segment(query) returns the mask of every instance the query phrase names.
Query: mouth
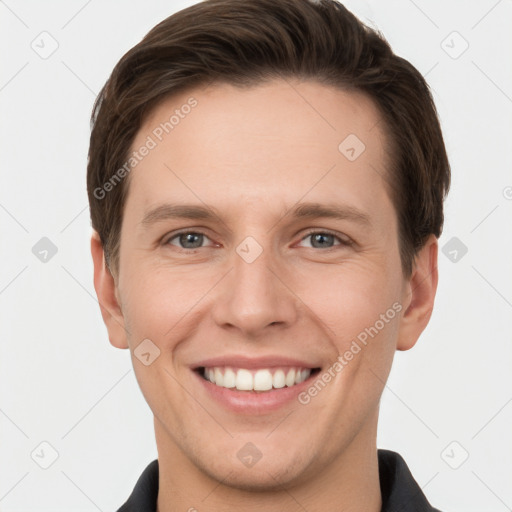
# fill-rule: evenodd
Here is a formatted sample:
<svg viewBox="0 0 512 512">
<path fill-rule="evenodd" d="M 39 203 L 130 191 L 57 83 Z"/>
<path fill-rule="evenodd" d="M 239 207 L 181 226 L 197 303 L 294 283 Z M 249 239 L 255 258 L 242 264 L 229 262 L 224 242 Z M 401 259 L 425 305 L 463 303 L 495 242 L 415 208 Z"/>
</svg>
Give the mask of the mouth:
<svg viewBox="0 0 512 512">
<path fill-rule="evenodd" d="M 266 393 L 285 388 L 291 388 L 313 378 L 320 372 L 321 368 L 293 367 L 251 368 L 239 368 L 227 366 L 219 366 L 209 367 L 201 366 L 193 370 L 202 378 L 217 387 L 230 389 L 234 391 L 261 393 Z"/>
<path fill-rule="evenodd" d="M 197 383 L 199 396 L 203 396 L 224 410 L 235 414 L 239 417 L 272 414 L 283 411 L 283 409 L 296 406 L 298 397 L 317 377 L 323 367 L 317 357 L 292 358 L 281 354 L 254 355 L 240 354 L 227 354 L 198 361 L 190 367 Z"/>
</svg>

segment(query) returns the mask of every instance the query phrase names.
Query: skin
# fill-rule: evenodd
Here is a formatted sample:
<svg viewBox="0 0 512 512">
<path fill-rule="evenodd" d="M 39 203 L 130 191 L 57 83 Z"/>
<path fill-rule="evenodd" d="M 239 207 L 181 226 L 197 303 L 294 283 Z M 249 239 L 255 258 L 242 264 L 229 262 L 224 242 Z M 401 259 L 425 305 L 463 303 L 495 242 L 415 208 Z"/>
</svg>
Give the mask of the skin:
<svg viewBox="0 0 512 512">
<path fill-rule="evenodd" d="M 417 255 L 411 277 L 403 276 L 398 248 L 397 217 L 382 179 L 388 165 L 384 127 L 374 103 L 360 93 L 345 92 L 311 81 L 306 82 L 275 80 L 243 90 L 224 83 L 193 89 L 166 99 L 150 113 L 132 145 L 138 149 L 155 128 L 193 95 L 199 104 L 131 171 L 121 234 L 119 275 L 112 276 L 106 266 L 102 247 L 96 232 L 91 239 L 95 287 L 110 340 L 113 346 L 131 351 L 136 378 L 153 413 L 160 471 L 159 512 L 195 509 L 202 511 L 257 511 L 381 511 L 376 441 L 379 401 L 396 351 L 412 348 L 431 317 L 437 284 L 437 240 L 433 234 Z M 210 398 L 189 368 L 194 362 L 223 354 L 280 355 L 308 360 L 325 370 L 346 351 L 357 335 L 376 322 L 397 301 L 403 308 L 306 406 L 294 401 L 275 412 L 251 416 L 232 413 Z M 370 227 L 349 219 L 296 219 L 286 214 L 298 201 L 350 205 L 368 215 Z M 144 228 L 141 221 L 146 211 L 163 202 L 209 205 L 220 216 L 215 220 L 168 219 Z M 141 364 L 132 351 L 147 337 L 160 349 L 160 356 L 150 365 Z M 355 134 L 367 147 L 352 163 L 337 148 L 349 134 Z M 235 248 L 249 235 L 264 249 L 260 256 L 250 264 L 240 257 Z M 235 455 L 249 441 L 262 453 L 262 458 L 249 469 Z M 206 234 L 198 249 L 171 235 L 184 228 Z M 328 237 L 315 246 L 313 232 L 333 231 L 340 239 Z M 340 243 L 348 238 L 354 243 L 350 246 Z"/>
</svg>

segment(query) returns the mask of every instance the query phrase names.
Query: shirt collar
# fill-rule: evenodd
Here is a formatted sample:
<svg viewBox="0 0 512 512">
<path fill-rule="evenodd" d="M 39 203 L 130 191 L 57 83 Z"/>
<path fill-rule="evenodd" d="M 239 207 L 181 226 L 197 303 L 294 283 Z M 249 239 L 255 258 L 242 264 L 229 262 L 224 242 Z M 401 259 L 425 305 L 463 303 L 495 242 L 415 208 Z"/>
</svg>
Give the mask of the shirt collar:
<svg viewBox="0 0 512 512">
<path fill-rule="evenodd" d="M 413 477 L 404 459 L 397 453 L 389 450 L 379 449 L 378 452 L 379 474 L 382 499 L 382 507 L 381 512 L 441 512 L 431 506 L 421 489 Z"/>
<path fill-rule="evenodd" d="M 379 474 L 382 498 L 382 507 L 381 512 L 441 512 L 431 506 L 421 489 L 413 477 L 405 461 L 398 453 L 388 450 L 378 449 Z M 158 478 L 159 474 L 158 459 L 154 459 L 145 469 L 139 478 L 130 496 L 117 512 L 156 512 L 156 508 L 159 482 Z"/>
</svg>

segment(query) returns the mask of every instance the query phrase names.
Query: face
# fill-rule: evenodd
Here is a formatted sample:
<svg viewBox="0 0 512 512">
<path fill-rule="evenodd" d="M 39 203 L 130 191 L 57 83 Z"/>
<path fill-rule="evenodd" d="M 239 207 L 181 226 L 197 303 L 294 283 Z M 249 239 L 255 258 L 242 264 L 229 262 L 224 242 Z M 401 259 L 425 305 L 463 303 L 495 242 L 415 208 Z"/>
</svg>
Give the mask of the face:
<svg viewBox="0 0 512 512">
<path fill-rule="evenodd" d="M 384 180 L 388 163 L 385 136 L 376 106 L 363 95 L 341 91 L 313 82 L 288 82 L 277 80 L 242 90 L 222 83 L 191 90 L 163 101 L 145 121 L 131 148 L 151 147 L 131 171 L 121 233 L 120 270 L 115 283 L 101 269 L 100 249 L 95 252 L 95 282 L 112 344 L 130 349 L 138 383 L 154 415 L 159 456 L 169 453 L 185 467 L 232 486 L 248 489 L 272 489 L 277 483 L 293 485 L 314 479 L 327 469 L 355 457 L 375 443 L 378 404 L 396 349 L 410 348 L 429 319 L 437 276 L 434 270 L 436 244 L 430 244 L 420 256 L 412 279 L 403 278 L 399 253 L 397 217 Z M 165 124 L 173 113 L 172 128 Z"/>
</svg>

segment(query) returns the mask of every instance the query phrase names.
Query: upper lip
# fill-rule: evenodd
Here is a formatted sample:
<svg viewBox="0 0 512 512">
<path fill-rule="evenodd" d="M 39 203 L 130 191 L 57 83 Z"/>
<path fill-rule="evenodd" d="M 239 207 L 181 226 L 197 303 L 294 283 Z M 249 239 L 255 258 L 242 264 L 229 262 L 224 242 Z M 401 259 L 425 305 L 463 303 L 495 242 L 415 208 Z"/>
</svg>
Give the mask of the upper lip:
<svg viewBox="0 0 512 512">
<path fill-rule="evenodd" d="M 192 365 L 193 370 L 203 367 L 230 367 L 250 369 L 261 368 L 286 367 L 291 367 L 307 369 L 319 368 L 321 365 L 311 364 L 311 360 L 307 361 L 303 360 L 275 355 L 271 355 L 258 357 L 250 357 L 242 355 L 225 355 L 200 361 Z"/>
</svg>

